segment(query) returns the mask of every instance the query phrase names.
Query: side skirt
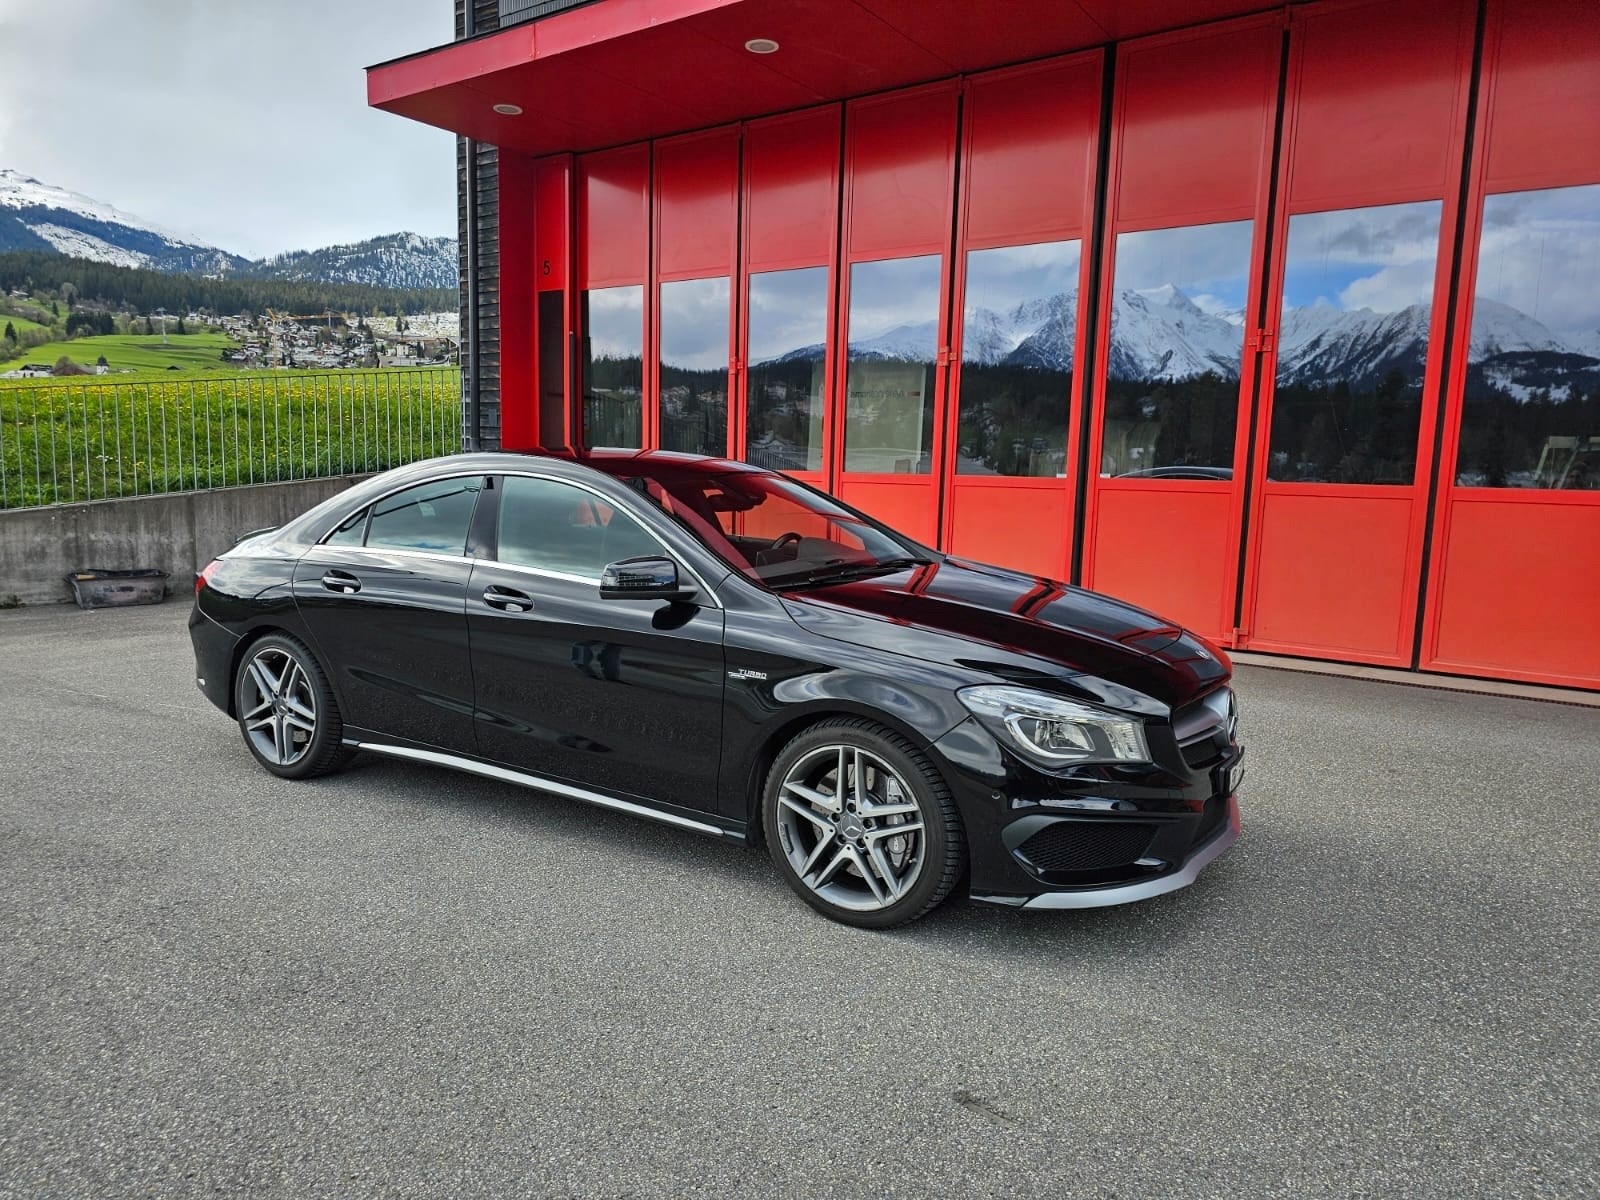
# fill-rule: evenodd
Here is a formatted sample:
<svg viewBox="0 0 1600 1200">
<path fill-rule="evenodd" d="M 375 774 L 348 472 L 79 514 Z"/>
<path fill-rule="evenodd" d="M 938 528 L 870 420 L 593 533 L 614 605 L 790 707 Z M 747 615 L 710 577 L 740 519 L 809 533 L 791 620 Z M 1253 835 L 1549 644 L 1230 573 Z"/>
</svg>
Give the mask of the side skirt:
<svg viewBox="0 0 1600 1200">
<path fill-rule="evenodd" d="M 346 738 L 344 744 L 362 751 L 403 759 L 428 763 L 530 788 L 700 833 L 741 843 L 747 840 L 742 831 L 681 815 L 676 812 L 651 807 L 476 759 L 442 752 L 392 744 Z"/>
</svg>

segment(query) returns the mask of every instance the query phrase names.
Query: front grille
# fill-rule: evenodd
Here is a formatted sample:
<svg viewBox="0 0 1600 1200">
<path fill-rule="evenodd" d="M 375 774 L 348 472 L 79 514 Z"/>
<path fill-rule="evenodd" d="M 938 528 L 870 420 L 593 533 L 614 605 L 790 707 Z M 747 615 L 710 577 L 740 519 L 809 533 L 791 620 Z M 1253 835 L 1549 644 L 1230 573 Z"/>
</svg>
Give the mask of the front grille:
<svg viewBox="0 0 1600 1200">
<path fill-rule="evenodd" d="M 1237 706 L 1231 689 L 1223 687 L 1174 712 L 1172 729 L 1185 760 L 1192 769 L 1208 767 L 1219 761 L 1234 742 L 1237 724 Z"/>
<path fill-rule="evenodd" d="M 1030 836 L 1017 851 L 1040 872 L 1069 872 L 1099 870 L 1130 864 L 1143 856 L 1156 830 L 1152 824 L 1114 821 L 1059 821 Z"/>
</svg>

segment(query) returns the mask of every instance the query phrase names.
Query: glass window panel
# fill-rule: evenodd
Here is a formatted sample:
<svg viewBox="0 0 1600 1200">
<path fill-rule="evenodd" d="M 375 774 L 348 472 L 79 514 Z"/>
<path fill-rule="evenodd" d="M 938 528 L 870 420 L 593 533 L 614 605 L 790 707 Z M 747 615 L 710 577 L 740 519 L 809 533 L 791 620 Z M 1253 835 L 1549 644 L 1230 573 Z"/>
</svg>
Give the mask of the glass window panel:
<svg viewBox="0 0 1600 1200">
<path fill-rule="evenodd" d="M 1276 346 L 1276 373 L 1267 469 L 1270 480 L 1301 482 L 1410 485 L 1413 481 L 1428 346 L 1442 204 L 1438 200 L 1291 216 L 1288 229 L 1282 318 Z"/>
<path fill-rule="evenodd" d="M 724 277 L 665 282 L 660 288 L 660 446 L 664 449 L 723 457 L 727 452 L 730 304 L 730 281 Z"/>
<path fill-rule="evenodd" d="M 752 464 L 779 471 L 821 471 L 823 463 L 826 329 L 829 307 L 827 267 L 812 267 L 754 274 L 749 279 L 747 443 L 744 458 Z"/>
<path fill-rule="evenodd" d="M 590 492 L 559 481 L 509 475 L 503 481 L 496 552 L 499 561 L 598 581 L 606 564 L 626 558 L 664 553 L 659 543 L 633 519 Z"/>
<path fill-rule="evenodd" d="M 1101 468 L 1102 475 L 1149 478 L 1230 479 L 1232 470 L 1253 230 L 1250 220 L 1119 234 L 1116 245 L 1112 318 L 1108 357 Z"/>
<path fill-rule="evenodd" d="M 971 251 L 967 254 L 959 398 L 958 473 L 1018 476 L 1064 476 L 1076 322 L 1080 241 L 1074 240 Z"/>
<path fill-rule="evenodd" d="M 851 269 L 844 469 L 853 473 L 930 474 L 941 282 L 941 256 L 932 255 L 854 264 Z"/>
<path fill-rule="evenodd" d="M 538 293 L 537 306 L 539 421 L 541 445 L 548 448 L 565 446 L 566 369 L 565 348 L 564 293 L 558 290 L 548 290 Z"/>
<path fill-rule="evenodd" d="M 406 489 L 373 504 L 366 542 L 367 547 L 423 551 L 454 555 L 464 555 L 471 520 L 482 480 L 475 477 L 433 482 Z"/>
<path fill-rule="evenodd" d="M 1600 286 L 1600 184 L 1493 195 L 1485 200 L 1464 397 L 1456 482 L 1462 486 L 1600 490 Z"/>
<path fill-rule="evenodd" d="M 634 448 L 642 446 L 643 350 L 643 287 L 639 284 L 587 291 L 582 294 L 584 340 L 583 383 L 583 443 L 586 449 L 598 446 Z"/>
<path fill-rule="evenodd" d="M 365 537 L 368 509 L 363 509 L 348 517 L 331 533 L 324 540 L 326 545 L 362 545 Z"/>
</svg>

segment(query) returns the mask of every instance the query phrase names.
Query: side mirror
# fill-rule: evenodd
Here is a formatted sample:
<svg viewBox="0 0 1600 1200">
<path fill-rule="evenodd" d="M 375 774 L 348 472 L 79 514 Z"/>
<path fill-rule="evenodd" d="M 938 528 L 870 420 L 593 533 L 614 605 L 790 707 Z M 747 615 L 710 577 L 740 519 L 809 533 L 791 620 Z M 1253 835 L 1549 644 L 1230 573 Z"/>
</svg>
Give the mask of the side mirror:
<svg viewBox="0 0 1600 1200">
<path fill-rule="evenodd" d="M 680 586 L 677 564 L 669 558 L 658 556 L 640 556 L 614 562 L 604 567 L 598 593 L 602 599 L 636 599 L 682 602 L 691 601 L 696 594 L 695 589 Z"/>
</svg>

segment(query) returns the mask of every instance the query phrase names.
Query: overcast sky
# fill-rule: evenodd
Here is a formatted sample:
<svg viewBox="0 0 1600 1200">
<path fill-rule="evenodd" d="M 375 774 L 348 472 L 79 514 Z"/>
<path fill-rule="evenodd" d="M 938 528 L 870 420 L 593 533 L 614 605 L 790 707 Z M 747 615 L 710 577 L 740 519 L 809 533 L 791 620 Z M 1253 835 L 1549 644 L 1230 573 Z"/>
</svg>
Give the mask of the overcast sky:
<svg viewBox="0 0 1600 1200">
<path fill-rule="evenodd" d="M 367 108 L 363 67 L 451 40 L 452 0 L 133 0 L 0 0 L 0 165 L 82 193 L 170 229 L 251 257 L 410 230 L 430 236 L 455 233 L 454 142 L 450 133 Z"/>
</svg>

